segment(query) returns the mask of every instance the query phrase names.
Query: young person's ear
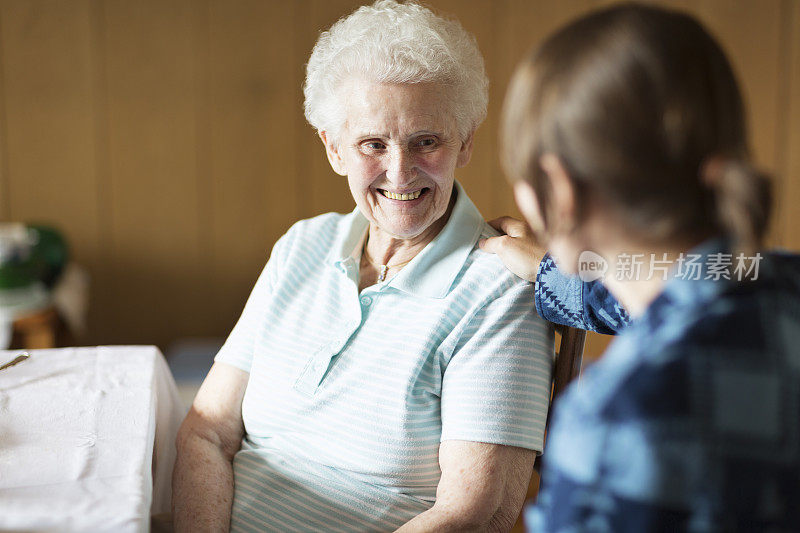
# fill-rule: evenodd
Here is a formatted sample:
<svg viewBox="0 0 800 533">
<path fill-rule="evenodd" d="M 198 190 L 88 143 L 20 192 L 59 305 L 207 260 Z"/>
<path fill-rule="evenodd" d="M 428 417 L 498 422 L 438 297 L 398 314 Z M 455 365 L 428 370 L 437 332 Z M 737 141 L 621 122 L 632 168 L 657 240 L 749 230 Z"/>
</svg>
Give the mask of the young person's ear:
<svg viewBox="0 0 800 533">
<path fill-rule="evenodd" d="M 334 172 L 342 176 L 347 176 L 346 167 L 344 161 L 340 154 L 338 145 L 333 142 L 328 136 L 326 131 L 319 131 L 319 136 L 325 147 L 328 160 Z"/>
<path fill-rule="evenodd" d="M 572 180 L 558 156 L 551 153 L 547 153 L 540 157 L 540 166 L 545 173 L 550 185 L 550 192 L 548 214 L 555 219 L 550 222 L 552 232 L 569 231 L 576 226 L 576 192 Z"/>
<path fill-rule="evenodd" d="M 520 179 L 515 182 L 513 186 L 513 191 L 515 199 L 521 213 L 534 233 L 538 235 L 542 234 L 545 228 L 544 219 L 541 212 L 539 201 L 533 188 L 532 184 L 525 180 Z"/>
</svg>

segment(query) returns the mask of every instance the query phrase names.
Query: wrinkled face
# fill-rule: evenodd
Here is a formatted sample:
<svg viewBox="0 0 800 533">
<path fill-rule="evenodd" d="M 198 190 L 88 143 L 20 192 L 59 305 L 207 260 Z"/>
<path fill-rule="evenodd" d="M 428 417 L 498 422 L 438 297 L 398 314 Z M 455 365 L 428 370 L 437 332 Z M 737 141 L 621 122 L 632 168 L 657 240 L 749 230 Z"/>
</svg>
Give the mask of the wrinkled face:
<svg viewBox="0 0 800 533">
<path fill-rule="evenodd" d="M 437 84 L 379 84 L 352 79 L 341 91 L 346 120 L 339 134 L 338 144 L 334 145 L 322 134 L 331 164 L 337 173 L 347 176 L 350 189 L 359 209 L 370 222 L 393 237 L 407 239 L 420 236 L 446 213 L 452 193 L 455 169 L 468 163 L 471 151 L 471 138 L 463 143 L 458 136 L 455 119 L 450 112 L 445 91 Z"/>
</svg>

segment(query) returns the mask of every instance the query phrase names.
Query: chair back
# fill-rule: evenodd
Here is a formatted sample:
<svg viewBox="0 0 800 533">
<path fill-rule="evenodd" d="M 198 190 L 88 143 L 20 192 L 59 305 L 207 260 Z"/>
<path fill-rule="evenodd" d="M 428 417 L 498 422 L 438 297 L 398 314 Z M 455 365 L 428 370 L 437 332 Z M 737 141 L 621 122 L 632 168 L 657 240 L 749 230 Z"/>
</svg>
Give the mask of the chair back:
<svg viewBox="0 0 800 533">
<path fill-rule="evenodd" d="M 566 326 L 554 324 L 555 330 L 560 333 L 561 338 L 558 351 L 556 355 L 553 371 L 551 399 L 546 422 L 546 428 L 549 427 L 553 402 L 572 380 L 580 376 L 586 335 L 586 331 Z M 539 475 L 541 467 L 541 456 L 537 456 L 534 465 L 535 470 Z"/>
</svg>

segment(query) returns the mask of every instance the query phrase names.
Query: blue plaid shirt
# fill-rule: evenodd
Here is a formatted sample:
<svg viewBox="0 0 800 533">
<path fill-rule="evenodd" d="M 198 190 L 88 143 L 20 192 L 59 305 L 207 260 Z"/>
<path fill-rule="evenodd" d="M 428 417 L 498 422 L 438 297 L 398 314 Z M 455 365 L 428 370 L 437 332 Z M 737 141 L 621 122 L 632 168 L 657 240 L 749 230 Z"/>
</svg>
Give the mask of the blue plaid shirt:
<svg viewBox="0 0 800 533">
<path fill-rule="evenodd" d="M 536 283 L 537 310 L 548 320 L 590 330 L 612 332 L 624 329 L 601 359 L 585 371 L 580 382 L 569 387 L 556 403 L 543 459 L 543 485 L 536 505 L 525 509 L 528 531 L 650 532 L 657 531 L 800 531 L 800 257 L 769 253 L 761 261 L 757 279 L 738 283 L 708 279 L 691 280 L 672 277 L 642 316 L 632 321 L 599 282 L 587 283 L 560 275 L 549 256 L 543 261 Z M 724 247 L 714 240 L 698 248 L 704 259 Z"/>
</svg>

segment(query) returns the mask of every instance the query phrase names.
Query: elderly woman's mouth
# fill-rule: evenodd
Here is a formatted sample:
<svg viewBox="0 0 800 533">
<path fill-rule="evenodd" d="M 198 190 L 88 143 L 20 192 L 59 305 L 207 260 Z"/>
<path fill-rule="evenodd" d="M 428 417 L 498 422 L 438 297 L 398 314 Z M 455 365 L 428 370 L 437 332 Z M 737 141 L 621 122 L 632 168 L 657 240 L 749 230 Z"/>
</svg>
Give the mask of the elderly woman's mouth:
<svg viewBox="0 0 800 533">
<path fill-rule="evenodd" d="M 428 188 L 424 188 L 406 193 L 397 193 L 382 189 L 377 190 L 385 197 L 394 200 L 407 201 L 414 200 L 418 198 L 429 190 Z"/>
</svg>

